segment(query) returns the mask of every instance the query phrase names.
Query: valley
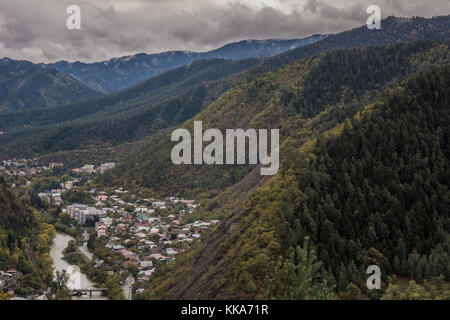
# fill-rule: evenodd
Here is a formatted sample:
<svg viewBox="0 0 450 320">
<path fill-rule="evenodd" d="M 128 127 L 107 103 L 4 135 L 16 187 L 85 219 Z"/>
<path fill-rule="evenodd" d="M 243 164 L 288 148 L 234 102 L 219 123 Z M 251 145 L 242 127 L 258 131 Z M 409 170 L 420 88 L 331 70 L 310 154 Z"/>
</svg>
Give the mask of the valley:
<svg viewBox="0 0 450 320">
<path fill-rule="evenodd" d="M 60 76 L 76 75 L 77 83 L 90 98 L 76 92 L 77 100 L 52 100 L 48 104 L 0 110 L 0 251 L 1 289 L 13 298 L 66 300 L 74 297 L 68 282 L 81 281 L 81 286 L 101 288 L 104 298 L 112 300 L 231 300 L 334 300 L 449 299 L 450 255 L 449 162 L 450 15 L 431 18 L 385 18 L 382 30 L 370 30 L 365 26 L 326 36 L 318 35 L 300 40 L 233 43 L 213 53 L 163 53 L 157 57 L 180 56 L 173 65 L 137 71 L 144 64 L 129 65 L 133 61 L 150 59 L 141 55 L 92 64 L 58 62 L 52 66 Z M 381 290 L 371 290 L 366 284 L 368 267 L 376 265 L 381 269 Z M 121 62 L 129 73 L 118 81 L 117 73 L 106 76 L 99 71 Z M 31 88 L 29 97 L 47 98 L 39 88 Z M 65 279 L 68 267 L 76 269 L 75 277 Z M 18 106 L 23 102 L 8 97 L 9 104 Z M 45 65 L 38 68 L 50 72 Z"/>
<path fill-rule="evenodd" d="M 215 220 L 205 221 L 189 220 L 188 216 L 193 214 L 198 205 L 195 200 L 180 199 L 168 196 L 163 199 L 138 197 L 120 187 L 100 189 L 89 188 L 89 182 L 92 177 L 114 167 L 114 163 L 105 163 L 97 167 L 87 164 L 79 168 L 67 169 L 62 163 L 51 163 L 47 166 L 39 166 L 31 159 L 13 160 L 3 161 L 0 171 L 14 181 L 13 187 L 17 190 L 26 190 L 27 186 L 35 190 L 44 188 L 43 192 L 37 193 L 37 198 L 30 204 L 35 208 L 40 208 L 41 219 L 51 222 L 57 231 L 51 245 L 50 255 L 54 262 L 55 272 L 68 271 L 68 290 L 108 287 L 107 297 L 115 299 L 124 298 L 131 299 L 133 292 L 141 292 L 153 273 L 176 259 L 177 255 L 196 245 L 203 234 L 219 222 Z M 92 300 L 106 298 L 94 292 Z M 83 295 L 72 299 L 88 298 Z M 124 292 L 117 291 L 121 286 Z M 183 219 L 190 222 L 182 223 Z"/>
</svg>

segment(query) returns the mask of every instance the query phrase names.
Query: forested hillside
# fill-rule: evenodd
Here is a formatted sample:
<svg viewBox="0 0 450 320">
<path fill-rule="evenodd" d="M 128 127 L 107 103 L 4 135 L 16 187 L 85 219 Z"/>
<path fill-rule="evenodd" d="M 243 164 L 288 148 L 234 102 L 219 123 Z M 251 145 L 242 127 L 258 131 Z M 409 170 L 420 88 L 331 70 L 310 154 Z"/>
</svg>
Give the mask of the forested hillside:
<svg viewBox="0 0 450 320">
<path fill-rule="evenodd" d="M 0 115 L 0 159 L 36 158 L 2 167 L 8 178 L 0 176 L 0 270 L 14 268 L 20 272 L 19 295 L 28 295 L 50 286 L 53 277 L 49 246 L 56 232 L 50 221 L 66 232 L 90 233 L 88 246 L 95 255 L 81 270 L 102 280 L 95 285 L 103 287 L 104 276 L 112 274 L 108 295 L 122 296 L 122 283 L 128 297 L 143 299 L 374 299 L 409 298 L 450 299 L 450 94 L 450 15 L 431 19 L 390 17 L 382 21 L 382 30 L 370 30 L 365 26 L 325 37 L 309 37 L 310 45 L 272 40 L 273 47 L 261 42 L 234 43 L 219 49 L 226 59 L 203 55 L 212 59 L 196 60 L 196 54 L 180 52 L 158 56 L 161 60 L 139 55 L 97 64 L 87 71 L 82 64 L 59 64 L 79 73 L 89 85 L 110 92 L 149 77 L 149 72 L 158 76 L 104 96 L 53 70 L 31 64 L 0 59 L 0 71 L 4 63 L 6 78 L 0 73 Z M 194 121 L 202 121 L 203 131 L 214 128 L 225 134 L 225 129 L 280 129 L 280 169 L 275 176 L 261 176 L 259 165 L 175 165 L 170 157 L 176 142 L 170 140 L 174 129 L 185 128 L 193 135 Z M 382 290 L 368 290 L 366 268 L 372 264 L 381 267 Z M 73 202 L 101 208 L 114 208 L 100 224 L 95 224 L 104 213 L 89 208 L 69 216 Z M 285 51 L 288 45 L 301 47 L 272 57 L 229 60 Z M 103 165 L 95 172 L 84 165 L 114 160 L 116 166 Z M 71 190 L 54 190 L 48 203 L 40 192 L 61 186 Z M 50 170 L 40 166 L 55 161 L 65 163 Z M 70 245 L 78 258 L 74 241 Z M 74 163 L 84 169 L 72 170 Z M 58 204 L 60 194 L 65 204 Z M 15 182 L 14 190 L 7 181 Z M 85 100 L 90 91 L 93 98 Z"/>
<path fill-rule="evenodd" d="M 248 78 L 247 82 L 252 83 L 254 77 L 308 57 L 338 48 L 358 47 L 381 44 L 390 44 L 402 41 L 407 42 L 422 39 L 449 40 L 450 16 L 429 19 L 422 18 L 402 19 L 393 17 L 383 20 L 383 30 L 369 30 L 365 26 L 330 36 L 321 41 L 286 52 L 264 60 L 250 59 L 238 61 L 211 60 L 197 61 L 185 67 L 174 69 L 128 89 L 86 102 L 46 109 L 0 115 L 0 130 L 9 132 L 0 136 L 0 157 L 27 156 L 37 156 L 54 152 L 109 147 L 138 140 L 150 136 L 158 131 L 181 123 L 194 116 L 205 107 L 213 102 L 224 92 L 244 78 Z M 289 100 L 289 87 L 284 97 Z"/>
<path fill-rule="evenodd" d="M 395 17 L 391 16 L 381 22 L 382 28 L 378 30 L 369 30 L 365 25 L 357 28 L 336 34 L 331 35 L 325 39 L 317 43 L 292 50 L 274 57 L 267 58 L 265 62 L 252 70 L 252 73 L 258 73 L 276 70 L 282 66 L 316 54 L 339 48 L 348 48 L 365 46 L 384 45 L 400 42 L 411 42 L 419 40 L 450 40 L 448 31 L 450 27 L 450 15 L 436 17 L 429 19 L 420 17 L 406 18 Z"/>
<path fill-rule="evenodd" d="M 256 64 L 258 60 L 227 61 L 218 59 L 197 61 L 187 66 L 175 69 L 130 88 L 116 93 L 80 103 L 54 108 L 0 115 L 0 130 L 8 130 L 8 134 L 0 136 L 0 153 L 6 156 L 39 154 L 92 147 L 104 147 L 137 140 L 150 135 L 161 129 L 181 123 L 194 116 L 201 110 L 234 84 L 239 78 L 239 73 Z"/>
<path fill-rule="evenodd" d="M 91 89 L 69 76 L 63 74 L 55 70 L 47 69 L 29 62 L 23 61 L 16 61 L 6 58 L 0 60 L 0 113 L 10 111 L 27 110 L 70 103 L 89 99 L 101 95 L 101 93 Z"/>
<path fill-rule="evenodd" d="M 0 225 L 3 237 L 2 240 L 7 240 L 2 243 L 2 247 L 13 249 L 15 244 L 19 243 L 22 238 L 28 237 L 32 234 L 33 230 L 37 226 L 37 222 L 33 214 L 28 213 L 17 199 L 16 196 L 6 181 L 4 177 L 0 177 L 0 213 L 1 211 L 0 220 Z"/>
<path fill-rule="evenodd" d="M 305 139 L 300 147 L 291 150 L 283 163 L 282 171 L 270 180 L 233 213 L 193 251 L 181 257 L 157 275 L 141 298 L 189 299 L 194 298 L 267 298 L 310 299 L 327 297 L 354 298 L 377 298 L 386 293 L 391 298 L 396 295 L 392 275 L 413 279 L 424 286 L 420 292 L 428 289 L 427 298 L 448 298 L 448 291 L 442 281 L 449 281 L 450 220 L 449 209 L 449 145 L 450 69 L 447 62 L 445 66 L 420 69 L 417 75 L 391 89 L 384 90 L 373 103 L 366 104 L 354 115 L 347 114 L 343 121 L 315 138 Z M 371 292 L 365 287 L 366 267 L 373 264 L 381 266 L 383 283 L 381 291 Z M 320 122 L 328 117 L 321 113 L 312 122 Z M 414 284 L 408 290 L 421 287 Z M 306 236 L 310 243 L 303 244 Z"/>
<path fill-rule="evenodd" d="M 23 206 L 10 186 L 4 177 L 0 175 L 0 270 L 5 271 L 9 269 L 17 269 L 21 274 L 19 279 L 21 288 L 18 289 L 20 293 L 26 295 L 31 293 L 42 292 L 42 288 L 49 284 L 52 279 L 52 260 L 49 254 L 50 244 L 55 235 L 55 231 L 53 227 L 49 225 L 39 223 L 34 212 L 30 209 Z"/>
<path fill-rule="evenodd" d="M 171 51 L 167 52 L 152 54 L 147 54 L 143 53 L 119 58 L 114 58 L 107 61 L 90 63 L 61 61 L 54 63 L 43 65 L 74 77 L 83 83 L 96 90 L 109 93 L 123 89 L 131 86 L 172 69 L 180 67 L 201 59 L 215 59 L 238 60 L 271 56 L 277 54 L 319 41 L 326 37 L 325 35 L 314 35 L 304 39 L 280 40 L 275 39 L 261 40 L 246 40 L 239 42 L 228 44 L 220 48 L 206 52 Z"/>
<path fill-rule="evenodd" d="M 286 66 L 275 73 L 270 73 L 255 77 L 232 88 L 194 118 L 184 123 L 182 127 L 192 131 L 194 120 L 202 120 L 204 128 L 216 128 L 223 130 L 230 128 L 278 128 L 280 132 L 282 159 L 289 146 L 298 144 L 299 139 L 310 138 L 319 132 L 329 129 L 353 114 L 361 105 L 371 103 L 382 90 L 396 85 L 406 77 L 427 66 L 438 65 L 448 61 L 448 43 L 419 42 L 411 44 L 402 44 L 385 47 L 371 47 L 359 49 L 336 50 Z M 174 166 L 170 158 L 172 147 L 176 144 L 170 141 L 171 130 L 159 133 L 146 147 L 121 165 L 100 178 L 101 183 L 108 184 L 125 185 L 140 190 L 147 188 L 161 194 L 172 194 L 184 196 L 197 196 L 202 193 L 215 194 L 238 182 L 255 168 L 248 166 Z M 320 120 L 310 120 L 323 112 Z"/>
</svg>

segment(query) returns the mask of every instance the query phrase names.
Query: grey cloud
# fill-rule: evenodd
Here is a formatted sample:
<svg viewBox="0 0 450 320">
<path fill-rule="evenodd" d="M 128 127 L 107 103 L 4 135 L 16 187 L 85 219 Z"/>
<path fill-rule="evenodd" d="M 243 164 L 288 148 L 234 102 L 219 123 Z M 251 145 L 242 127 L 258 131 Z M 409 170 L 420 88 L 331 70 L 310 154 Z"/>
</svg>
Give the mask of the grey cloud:
<svg viewBox="0 0 450 320">
<path fill-rule="evenodd" d="M 15 0 L 13 1 L 0 1 L 0 57 L 6 56 L 38 62 L 45 62 L 65 59 L 69 60 L 96 61 L 141 52 L 151 53 L 172 50 L 204 51 L 220 46 L 228 42 L 245 39 L 288 38 L 304 37 L 316 33 L 329 33 L 336 32 L 364 24 L 367 18 L 366 9 L 370 4 L 380 5 L 384 17 L 389 15 L 410 16 L 429 16 L 450 14 L 450 2 L 446 0 L 400 0 L 396 1 L 382 0 L 341 0 L 337 1 L 325 0 L 279 0 L 275 1 L 261 0 L 39 0 Z M 67 30 L 64 23 L 67 18 L 66 7 L 72 4 L 80 5 L 82 12 L 82 30 Z"/>
</svg>

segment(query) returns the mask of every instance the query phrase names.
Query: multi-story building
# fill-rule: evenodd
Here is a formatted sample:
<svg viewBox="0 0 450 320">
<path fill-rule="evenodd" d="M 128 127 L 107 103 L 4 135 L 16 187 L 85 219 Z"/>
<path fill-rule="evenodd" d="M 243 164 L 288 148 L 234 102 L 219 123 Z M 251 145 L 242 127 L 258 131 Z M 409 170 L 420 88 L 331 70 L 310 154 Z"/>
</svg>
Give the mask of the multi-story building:
<svg viewBox="0 0 450 320">
<path fill-rule="evenodd" d="M 107 170 L 113 169 L 115 167 L 115 163 L 113 162 L 109 162 L 111 163 L 105 163 L 100 165 L 99 169 L 100 173 L 104 173 Z"/>
<path fill-rule="evenodd" d="M 92 220 L 96 217 L 98 217 L 98 219 L 105 218 L 106 216 L 106 212 L 97 209 L 92 207 L 89 207 L 85 205 L 77 204 L 72 205 L 67 207 L 67 211 L 71 218 L 77 221 L 82 224 L 86 222 L 88 220 Z"/>
</svg>

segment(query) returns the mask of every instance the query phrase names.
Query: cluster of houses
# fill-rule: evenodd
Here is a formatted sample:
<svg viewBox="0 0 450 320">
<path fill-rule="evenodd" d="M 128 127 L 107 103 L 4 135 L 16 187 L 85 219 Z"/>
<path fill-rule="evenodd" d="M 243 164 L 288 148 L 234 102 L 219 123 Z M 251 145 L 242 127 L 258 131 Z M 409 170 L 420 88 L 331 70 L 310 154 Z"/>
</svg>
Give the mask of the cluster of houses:
<svg viewBox="0 0 450 320">
<path fill-rule="evenodd" d="M 60 188 L 56 189 L 46 190 L 38 194 L 39 198 L 43 201 L 47 203 L 48 205 L 57 207 L 59 206 L 63 206 L 64 202 L 61 196 L 62 193 L 67 191 L 73 189 L 75 183 L 79 182 L 79 179 L 74 179 L 72 180 L 66 181 L 63 183 L 61 183 Z"/>
<path fill-rule="evenodd" d="M 108 162 L 110 163 L 105 163 L 101 164 L 97 167 L 94 165 L 89 164 L 85 164 L 83 167 L 77 168 L 72 169 L 72 173 L 79 174 L 94 174 L 98 173 L 102 174 L 103 173 L 107 170 L 113 169 L 115 167 L 115 163 L 113 162 Z"/>
<path fill-rule="evenodd" d="M 179 253 L 187 250 L 192 242 L 201 237 L 201 233 L 218 222 L 217 220 L 207 221 L 209 222 L 199 221 L 182 225 L 179 219 L 186 212 L 180 209 L 180 215 L 171 214 L 166 217 L 158 217 L 151 215 L 142 214 L 140 211 L 117 218 L 102 218 L 95 226 L 97 237 L 108 237 L 106 247 L 115 253 L 122 256 L 122 267 L 126 268 L 133 264 L 138 267 L 139 271 L 138 284 L 144 284 L 155 270 L 154 264 L 156 261 L 167 262 L 175 259 L 175 256 Z M 130 241 L 133 241 L 133 245 L 129 247 Z"/>
<path fill-rule="evenodd" d="M 135 195 L 122 188 L 106 188 L 102 190 L 92 189 L 88 191 L 93 202 L 89 201 L 92 205 L 77 203 L 65 204 L 61 197 L 62 193 L 79 188 L 79 184 L 82 180 L 77 174 L 93 174 L 102 173 L 113 168 L 115 164 L 111 162 L 102 164 L 98 167 L 88 164 L 72 170 L 74 175 L 55 189 L 45 190 L 38 195 L 42 201 L 46 201 L 49 205 L 61 207 L 62 211 L 68 214 L 73 222 L 88 227 L 95 227 L 96 238 L 102 243 L 114 259 L 110 259 L 108 255 L 104 256 L 105 261 L 94 255 L 93 261 L 97 267 L 103 267 L 108 272 L 115 270 L 127 270 L 132 266 L 136 266 L 138 275 L 136 284 L 139 288 L 143 288 L 155 270 L 162 264 L 175 259 L 178 254 L 187 250 L 196 239 L 200 238 L 203 232 L 217 224 L 217 220 L 183 223 L 183 216 L 193 212 L 199 206 L 194 200 L 180 199 L 176 197 L 154 198 L 139 198 Z M 39 167 L 29 164 L 37 161 L 23 160 L 8 160 L 1 163 L 0 170 L 21 170 L 25 175 L 29 173 L 28 169 L 36 169 L 36 173 L 63 165 L 58 163 L 50 163 L 48 167 Z M 16 272 L 0 272 L 0 288 L 13 288 L 18 277 Z"/>
<path fill-rule="evenodd" d="M 164 199 L 138 199 L 133 195 L 123 196 L 129 193 L 121 188 L 115 190 L 103 191 L 91 190 L 92 196 L 96 203 L 96 208 L 81 204 L 73 204 L 64 208 L 70 217 L 81 224 L 90 219 L 96 221 L 95 230 L 97 238 L 106 237 L 106 248 L 120 257 L 120 268 L 126 269 L 133 265 L 138 269 L 138 275 L 137 284 L 144 284 L 150 277 L 157 267 L 157 262 L 164 263 L 175 259 L 177 254 L 190 248 L 191 243 L 201 237 L 202 232 L 219 222 L 215 220 L 209 221 L 197 221 L 182 225 L 182 217 L 195 209 L 199 205 L 193 200 L 180 199 L 173 197 L 168 197 Z M 95 259 L 97 266 L 104 265 L 105 261 Z M 124 201 L 125 197 L 134 201 Z"/>
<path fill-rule="evenodd" d="M 62 163 L 51 163 L 47 166 L 42 166 L 37 164 L 37 159 L 14 159 L 10 160 L 4 160 L 0 162 L 0 173 L 10 176 L 33 176 L 41 173 L 47 170 L 50 170 L 58 166 L 62 166 Z"/>
<path fill-rule="evenodd" d="M 38 158 L 32 159 L 20 159 L 4 160 L 0 162 L 0 172 L 12 176 L 33 176 L 42 173 L 47 170 L 51 170 L 56 167 L 63 167 L 63 164 L 55 162 L 51 163 L 47 166 L 38 164 Z M 115 162 L 110 162 L 108 163 L 103 163 L 96 167 L 95 165 L 87 164 L 82 167 L 71 169 L 72 173 L 77 174 L 90 174 L 103 173 L 107 170 L 113 169 L 115 166 Z"/>
<path fill-rule="evenodd" d="M 86 165 L 72 170 L 73 175 L 69 180 L 60 184 L 59 189 L 45 190 L 38 194 L 41 200 L 46 201 L 49 205 L 61 207 L 62 211 L 68 214 L 73 222 L 88 227 L 95 227 L 96 238 L 110 251 L 110 255 L 102 256 L 105 261 L 94 255 L 93 262 L 107 272 L 117 272 L 115 270 L 127 270 L 132 266 L 136 266 L 138 275 L 136 285 L 142 289 L 153 273 L 160 265 L 175 259 L 178 254 L 187 250 L 195 240 L 201 237 L 202 233 L 219 222 L 215 220 L 184 223 L 182 218 L 196 209 L 198 205 L 194 200 L 180 199 L 176 197 L 154 198 L 139 198 L 135 195 L 122 188 L 106 188 L 102 190 L 92 189 L 88 191 L 93 202 L 89 201 L 92 205 L 77 203 L 64 203 L 61 194 L 70 190 L 79 188 L 80 178 L 77 174 L 93 174 L 102 173 L 115 167 L 113 163 L 104 163 L 97 167 L 93 165 Z M 12 166 L 23 169 L 31 167 L 25 160 L 2 163 L 3 167 L 9 170 Z M 61 164 L 54 163 L 42 168 L 51 169 Z"/>
</svg>

